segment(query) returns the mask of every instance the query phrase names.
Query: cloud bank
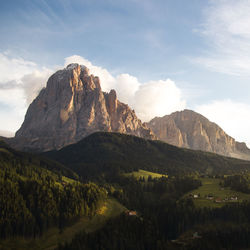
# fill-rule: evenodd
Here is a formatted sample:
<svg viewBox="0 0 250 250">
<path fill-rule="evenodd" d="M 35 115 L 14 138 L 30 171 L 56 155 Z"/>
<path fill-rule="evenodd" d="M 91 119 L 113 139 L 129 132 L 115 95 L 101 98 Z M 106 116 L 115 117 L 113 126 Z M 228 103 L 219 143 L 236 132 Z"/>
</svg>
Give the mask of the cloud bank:
<svg viewBox="0 0 250 250">
<path fill-rule="evenodd" d="M 1 116 L 0 130 L 16 131 L 20 126 L 24 118 L 27 107 L 36 96 L 42 87 L 44 87 L 48 78 L 52 71 L 46 68 L 40 68 L 36 63 L 19 58 L 14 58 L 10 56 L 6 53 L 0 53 L 0 118 Z M 1 134 L 7 134 L 2 131 Z"/>
<path fill-rule="evenodd" d="M 208 45 L 208 50 L 200 57 L 195 58 L 194 62 L 202 65 L 212 71 L 233 75 L 250 77 L 250 18 L 250 0 L 215 0 L 217 1 L 212 0 L 209 7 L 204 13 L 204 22 L 200 31 L 200 33 L 205 39 Z"/>
<path fill-rule="evenodd" d="M 216 123 L 228 134 L 234 138 L 241 142 L 246 142 L 250 149 L 250 105 L 238 102 L 235 102 L 231 100 L 215 100 L 210 103 L 199 106 L 195 108 L 195 110 L 205 116 L 210 120 Z"/>
<path fill-rule="evenodd" d="M 182 92 L 176 85 L 173 80 L 168 79 L 155 81 L 151 81 L 142 83 L 135 77 L 128 74 L 121 74 L 116 76 L 112 76 L 107 70 L 103 68 L 98 66 L 94 66 L 91 62 L 80 56 L 76 55 L 69 57 L 65 58 L 65 67 L 70 63 L 79 63 L 84 65 L 89 68 L 91 73 L 100 77 L 102 90 L 107 92 L 111 90 L 111 89 L 115 89 L 119 100 L 127 104 L 134 109 L 138 117 L 144 121 L 148 121 L 156 116 L 163 116 L 170 113 L 175 111 L 184 109 L 186 107 L 186 103 L 182 96 Z"/>
</svg>

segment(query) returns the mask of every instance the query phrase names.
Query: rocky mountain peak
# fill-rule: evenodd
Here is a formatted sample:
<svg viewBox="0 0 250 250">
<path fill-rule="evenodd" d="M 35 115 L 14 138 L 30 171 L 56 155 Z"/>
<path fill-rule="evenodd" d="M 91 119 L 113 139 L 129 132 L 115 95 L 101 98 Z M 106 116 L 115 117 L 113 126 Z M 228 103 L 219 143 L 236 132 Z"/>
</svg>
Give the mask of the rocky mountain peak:
<svg viewBox="0 0 250 250">
<path fill-rule="evenodd" d="M 130 109 L 128 105 L 119 102 L 115 90 L 112 90 L 108 93 L 102 92 L 101 85 L 99 77 L 94 76 L 89 73 L 89 69 L 85 66 L 74 63 L 67 66 L 67 67 L 54 73 L 48 80 L 46 88 L 42 89 L 38 96 L 30 105 L 27 111 L 24 122 L 21 127 L 16 133 L 14 140 L 11 144 L 18 149 L 27 150 L 32 149 L 42 151 L 57 149 L 80 140 L 93 132 L 100 131 L 117 132 L 131 134 L 150 139 L 155 138 L 151 130 L 146 127 L 137 117 L 135 113 Z"/>
<path fill-rule="evenodd" d="M 152 120 L 146 125 L 151 128 L 157 137 L 161 140 L 176 146 L 189 148 L 191 149 L 207 151 L 217 153 L 222 155 L 236 157 L 246 159 L 250 159 L 250 149 L 248 149 L 245 143 L 239 143 L 233 138 L 228 135 L 216 124 L 210 121 L 202 115 L 191 110 L 182 110 L 163 117 L 157 117 Z"/>
</svg>

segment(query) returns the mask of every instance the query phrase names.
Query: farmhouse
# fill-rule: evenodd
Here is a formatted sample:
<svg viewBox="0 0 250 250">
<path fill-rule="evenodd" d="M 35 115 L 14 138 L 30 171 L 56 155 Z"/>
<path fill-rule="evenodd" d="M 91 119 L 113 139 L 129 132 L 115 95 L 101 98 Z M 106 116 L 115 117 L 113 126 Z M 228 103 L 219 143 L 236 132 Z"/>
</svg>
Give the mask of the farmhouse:
<svg viewBox="0 0 250 250">
<path fill-rule="evenodd" d="M 222 199 L 220 198 L 216 198 L 215 202 L 217 203 L 221 203 L 222 201 Z"/>
<path fill-rule="evenodd" d="M 137 216 L 137 212 L 133 210 L 128 210 L 124 213 L 126 213 L 126 215 L 131 216 Z"/>
<path fill-rule="evenodd" d="M 238 200 L 238 197 L 237 196 L 233 196 L 232 195 L 231 200 L 236 200 L 234 201 Z"/>
<path fill-rule="evenodd" d="M 215 197 L 211 194 L 208 194 L 206 197 L 206 199 L 213 200 L 214 198 Z"/>
</svg>

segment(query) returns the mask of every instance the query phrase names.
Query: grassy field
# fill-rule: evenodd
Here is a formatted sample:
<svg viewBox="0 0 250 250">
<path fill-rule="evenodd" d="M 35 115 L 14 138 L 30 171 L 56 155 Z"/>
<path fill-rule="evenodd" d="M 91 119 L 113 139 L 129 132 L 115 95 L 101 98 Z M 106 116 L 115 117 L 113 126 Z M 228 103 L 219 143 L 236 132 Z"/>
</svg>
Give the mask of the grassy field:
<svg viewBox="0 0 250 250">
<path fill-rule="evenodd" d="M 241 202 L 244 200 L 250 200 L 250 195 L 239 192 L 234 191 L 229 188 L 221 188 L 219 184 L 220 183 L 220 179 L 210 178 L 201 178 L 202 184 L 202 186 L 195 190 L 191 191 L 184 196 L 187 197 L 191 194 L 194 195 L 201 195 L 197 198 L 193 198 L 194 202 L 197 207 L 220 207 L 228 203 L 233 202 Z M 210 194 L 214 197 L 211 201 L 205 197 Z M 230 199 L 232 197 L 238 197 L 237 201 L 231 200 Z M 216 200 L 217 199 L 221 200 L 221 202 L 215 202 Z M 227 201 L 223 201 L 228 198 L 229 198 L 229 200 Z"/>
<path fill-rule="evenodd" d="M 164 175 L 156 173 L 143 170 L 140 169 L 139 171 L 135 171 L 130 173 L 124 174 L 127 176 L 133 176 L 138 179 L 141 177 L 142 178 L 144 177 L 146 181 L 150 175 L 153 179 L 154 178 L 169 177 L 166 175 Z"/>
<path fill-rule="evenodd" d="M 27 249 L 32 250 L 36 249 L 37 250 L 43 250 L 41 249 L 51 250 L 55 248 L 59 242 L 61 243 L 70 241 L 76 233 L 82 231 L 91 232 L 96 230 L 102 227 L 108 219 L 118 216 L 121 213 L 127 209 L 114 199 L 108 198 L 103 204 L 100 208 L 95 216 L 91 219 L 85 217 L 80 219 L 79 221 L 71 226 L 64 229 L 62 233 L 60 233 L 58 228 L 52 228 L 45 233 L 42 237 L 35 239 L 24 239 L 19 237 L 17 238 L 6 240 L 0 240 L 0 250 L 25 250 Z"/>
</svg>

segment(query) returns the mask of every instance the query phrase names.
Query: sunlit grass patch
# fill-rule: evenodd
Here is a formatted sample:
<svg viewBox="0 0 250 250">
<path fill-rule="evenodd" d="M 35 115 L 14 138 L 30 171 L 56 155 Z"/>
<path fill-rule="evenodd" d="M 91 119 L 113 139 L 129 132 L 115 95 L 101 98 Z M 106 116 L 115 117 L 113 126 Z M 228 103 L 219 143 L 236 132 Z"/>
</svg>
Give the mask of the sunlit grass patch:
<svg viewBox="0 0 250 250">
<path fill-rule="evenodd" d="M 153 178 L 157 178 L 166 177 L 167 179 L 168 175 L 165 175 L 157 173 L 152 172 L 139 169 L 139 171 L 135 171 L 130 173 L 126 173 L 125 176 L 132 176 L 136 178 L 136 179 L 143 178 L 147 181 L 150 175 Z"/>
</svg>

